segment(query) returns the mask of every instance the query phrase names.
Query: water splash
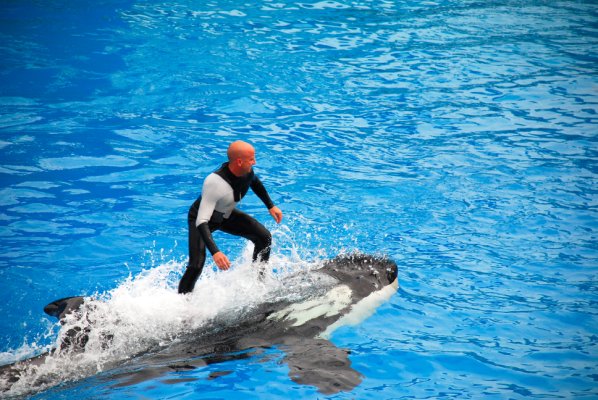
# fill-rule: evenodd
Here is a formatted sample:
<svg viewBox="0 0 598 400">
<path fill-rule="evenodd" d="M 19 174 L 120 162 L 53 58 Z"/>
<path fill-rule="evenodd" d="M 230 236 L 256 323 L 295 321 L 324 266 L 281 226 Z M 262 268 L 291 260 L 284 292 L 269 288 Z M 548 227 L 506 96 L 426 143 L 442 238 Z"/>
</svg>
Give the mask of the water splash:
<svg viewBox="0 0 598 400">
<path fill-rule="evenodd" d="M 52 324 L 44 335 L 57 337 L 53 346 L 40 346 L 35 343 L 25 343 L 20 348 L 0 355 L 1 359 L 7 363 L 50 351 L 43 364 L 24 366 L 19 380 L 5 394 L 18 396 L 42 391 L 59 383 L 78 380 L 116 367 L 131 358 L 156 351 L 169 345 L 189 334 L 233 325 L 262 302 L 285 300 L 294 301 L 319 293 L 327 287 L 328 282 L 313 278 L 308 272 L 321 266 L 320 260 L 307 261 L 293 242 L 290 229 L 280 228 L 275 231 L 274 239 L 285 243 L 267 265 L 251 263 L 252 245 L 248 244 L 233 263 L 234 267 L 225 272 L 218 271 L 208 262 L 192 293 L 183 296 L 177 293 L 178 281 L 184 270 L 186 263 L 175 260 L 164 261 L 164 252 L 150 254 L 151 266 L 135 276 L 130 275 L 114 289 L 88 297 L 79 310 L 66 316 L 61 323 Z M 60 345 L 65 341 L 80 343 L 85 351 Z M 8 389 L 9 383 L 0 381 L 0 388 Z"/>
</svg>

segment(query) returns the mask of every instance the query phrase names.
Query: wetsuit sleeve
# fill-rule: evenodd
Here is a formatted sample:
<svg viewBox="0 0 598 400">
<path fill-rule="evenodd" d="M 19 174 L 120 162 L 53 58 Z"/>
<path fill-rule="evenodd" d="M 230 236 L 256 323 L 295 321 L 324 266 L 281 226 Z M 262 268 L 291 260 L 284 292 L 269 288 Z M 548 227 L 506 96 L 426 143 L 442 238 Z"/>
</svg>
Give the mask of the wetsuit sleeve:
<svg viewBox="0 0 598 400">
<path fill-rule="evenodd" d="M 212 175 L 209 175 L 205 180 L 202 187 L 201 201 L 199 207 L 197 216 L 195 224 L 197 227 L 203 223 L 208 223 L 213 215 L 216 205 L 220 195 L 220 192 L 217 184 L 214 180 Z"/>
<path fill-rule="evenodd" d="M 253 179 L 250 186 L 252 190 L 262 201 L 268 209 L 271 209 L 274 205 L 261 181 L 256 174 Z"/>
<path fill-rule="evenodd" d="M 213 256 L 215 254 L 221 251 L 219 249 L 217 246 L 214 241 L 210 231 L 208 223 L 202 223 L 197 228 L 208 249 Z"/>
<path fill-rule="evenodd" d="M 202 189 L 202 196 L 196 220 L 196 226 L 206 246 L 212 255 L 220 251 L 214 241 L 210 231 L 208 223 L 212 216 L 213 215 L 219 194 L 218 188 L 211 175 L 204 181 Z"/>
</svg>

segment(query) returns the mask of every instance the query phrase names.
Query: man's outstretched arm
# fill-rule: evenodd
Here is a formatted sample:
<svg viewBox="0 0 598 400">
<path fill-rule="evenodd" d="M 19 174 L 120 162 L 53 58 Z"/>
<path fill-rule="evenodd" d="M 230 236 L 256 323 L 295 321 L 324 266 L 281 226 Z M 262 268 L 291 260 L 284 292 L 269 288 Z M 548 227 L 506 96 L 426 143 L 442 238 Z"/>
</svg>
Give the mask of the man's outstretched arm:
<svg viewBox="0 0 598 400">
<path fill-rule="evenodd" d="M 275 206 L 260 179 L 255 175 L 250 186 L 253 192 L 261 199 L 264 204 L 268 209 L 270 214 L 278 224 L 282 221 L 283 215 L 281 210 L 276 206 Z"/>
</svg>

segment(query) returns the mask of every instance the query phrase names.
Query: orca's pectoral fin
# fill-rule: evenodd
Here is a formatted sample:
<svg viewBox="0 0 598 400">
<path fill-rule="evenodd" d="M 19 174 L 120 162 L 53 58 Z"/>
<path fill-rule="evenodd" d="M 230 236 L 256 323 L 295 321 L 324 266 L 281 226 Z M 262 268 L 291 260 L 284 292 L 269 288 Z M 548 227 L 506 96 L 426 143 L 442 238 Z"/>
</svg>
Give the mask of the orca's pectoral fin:
<svg viewBox="0 0 598 400">
<path fill-rule="evenodd" d="M 348 358 L 349 351 L 337 347 L 331 342 L 325 339 L 297 338 L 291 341 L 285 340 L 281 348 L 286 354 L 284 360 L 289 366 L 289 376 L 295 383 L 314 386 L 323 394 L 333 394 L 343 391 L 350 391 L 362 382 L 362 375 L 351 367 L 351 362 Z"/>
<path fill-rule="evenodd" d="M 78 296 L 73 297 L 68 297 L 60 299 L 48 304 L 44 308 L 44 312 L 49 315 L 57 318 L 61 320 L 68 314 L 79 309 L 84 301 L 84 297 Z"/>
</svg>

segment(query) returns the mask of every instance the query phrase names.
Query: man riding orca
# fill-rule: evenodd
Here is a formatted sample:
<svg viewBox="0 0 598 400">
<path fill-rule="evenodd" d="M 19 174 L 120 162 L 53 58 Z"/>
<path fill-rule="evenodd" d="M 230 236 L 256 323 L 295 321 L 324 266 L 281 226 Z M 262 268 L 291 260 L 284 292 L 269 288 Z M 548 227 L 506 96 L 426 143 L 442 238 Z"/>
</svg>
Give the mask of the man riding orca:
<svg viewBox="0 0 598 400">
<path fill-rule="evenodd" d="M 231 264 L 227 256 L 220 251 L 213 239 L 212 232 L 218 230 L 251 240 L 254 244 L 253 261 L 267 262 L 270 254 L 271 240 L 271 234 L 264 226 L 251 216 L 237 209 L 236 206 L 246 194 L 250 188 L 262 201 L 276 222 L 280 223 L 283 217 L 281 210 L 274 205 L 261 181 L 253 171 L 253 167 L 256 163 L 255 156 L 255 149 L 248 143 L 241 141 L 232 142 L 227 151 L 228 161 L 222 165 L 219 169 L 207 176 L 203 184 L 201 194 L 192 205 L 188 212 L 189 244 L 189 263 L 183 276 L 179 283 L 178 292 L 183 294 L 191 292 L 202 271 L 205 261 L 207 247 L 210 252 L 217 267 L 223 270 L 228 270 Z"/>
<path fill-rule="evenodd" d="M 185 369 L 199 367 L 261 348 L 279 348 L 284 354 L 284 362 L 289 366 L 289 376 L 294 382 L 316 386 L 321 393 L 330 394 L 351 390 L 362 381 L 362 375 L 352 368 L 348 350 L 338 348 L 328 339 L 331 333 L 340 326 L 355 323 L 365 317 L 398 289 L 397 266 L 393 261 L 383 257 L 354 254 L 338 256 L 324 263 L 321 268 L 310 272 L 310 280 L 317 290 L 299 299 L 291 300 L 283 296 L 256 304 L 246 315 L 240 315 L 233 326 L 203 326 L 199 330 L 181 334 L 178 340 L 164 347 L 157 354 L 145 354 L 114 378 L 120 379 L 119 385 L 133 384 L 150 377 L 173 373 L 183 363 Z M 255 150 L 250 144 L 238 140 L 230 145 L 227 152 L 229 161 L 205 178 L 201 194 L 191 207 L 188 214 L 189 234 L 189 263 L 178 287 L 178 293 L 188 293 L 192 291 L 205 263 L 206 247 L 210 250 L 215 263 L 222 270 L 230 269 L 231 262 L 218 248 L 212 237 L 212 232 L 218 230 L 251 240 L 254 244 L 253 261 L 267 262 L 270 254 L 271 234 L 260 222 L 235 208 L 250 188 L 263 202 L 276 222 L 280 223 L 283 216 L 281 210 L 274 205 L 262 183 L 252 170 L 255 163 Z M 102 349 L 111 347 L 119 330 L 103 331 L 102 319 L 98 319 L 94 310 L 99 300 L 81 297 L 68 297 L 50 303 L 43 310 L 58 319 L 63 326 L 56 348 L 37 356 L 0 367 L 0 394 L 9 392 L 21 383 L 25 385 L 50 379 L 50 386 L 59 382 L 53 380 L 52 363 L 46 362 L 53 357 L 69 359 L 70 355 L 86 351 L 91 337 L 100 340 Z M 286 277 L 291 280 L 305 277 L 302 273 Z"/>
</svg>

